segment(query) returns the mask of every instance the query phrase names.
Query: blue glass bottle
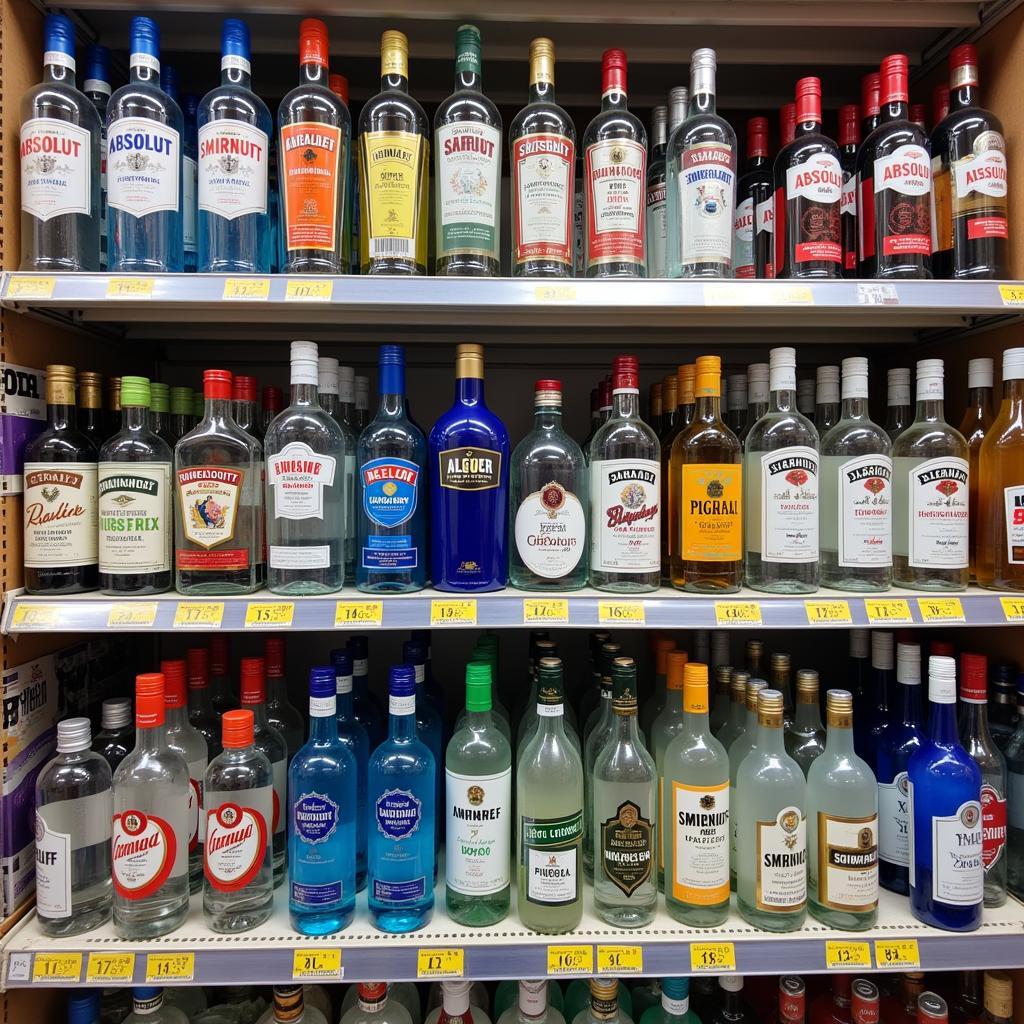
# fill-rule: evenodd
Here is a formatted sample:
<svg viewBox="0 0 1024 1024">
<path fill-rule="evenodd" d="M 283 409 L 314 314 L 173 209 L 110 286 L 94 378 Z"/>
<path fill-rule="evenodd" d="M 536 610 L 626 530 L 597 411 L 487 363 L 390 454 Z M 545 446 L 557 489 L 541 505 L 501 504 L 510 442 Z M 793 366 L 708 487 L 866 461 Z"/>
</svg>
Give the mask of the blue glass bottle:
<svg viewBox="0 0 1024 1024">
<path fill-rule="evenodd" d="M 870 722 L 867 736 L 868 756 L 864 758 L 877 774 L 877 755 L 881 739 L 888 726 L 890 718 L 890 701 L 891 689 L 894 684 L 894 633 L 885 631 L 871 631 L 871 705 L 869 714 Z"/>
<path fill-rule="evenodd" d="M 197 195 L 198 137 L 197 121 L 199 98 L 196 94 L 187 93 L 182 96 L 181 103 L 184 121 L 183 164 L 183 194 L 182 198 L 184 269 L 189 272 L 196 272 L 198 263 Z"/>
<path fill-rule="evenodd" d="M 179 272 L 183 269 L 182 200 L 184 119 L 179 105 L 159 87 L 159 28 L 151 18 L 135 17 L 131 21 L 129 82 L 114 92 L 107 106 L 108 158 L 107 162 L 109 271 L 113 272 Z"/>
<path fill-rule="evenodd" d="M 352 660 L 351 654 L 344 650 L 334 650 L 331 655 L 336 684 L 337 710 L 336 717 L 338 734 L 342 743 L 346 745 L 355 759 L 357 771 L 356 871 L 356 887 L 359 892 L 366 887 L 367 859 L 367 775 L 370 746 L 367 730 L 354 716 Z"/>
<path fill-rule="evenodd" d="M 346 647 L 352 657 L 353 673 L 353 702 L 355 719 L 363 725 L 367 732 L 371 749 L 375 749 L 386 737 L 386 724 L 384 714 L 379 704 L 369 690 L 368 639 L 363 635 L 357 635 L 350 638 Z M 332 651 L 332 660 L 339 651 Z"/>
<path fill-rule="evenodd" d="M 907 782 L 907 770 L 910 758 L 924 743 L 920 673 L 920 647 L 916 644 L 898 643 L 896 655 L 896 682 L 893 693 L 890 722 L 873 749 L 878 790 L 879 883 L 885 888 L 905 895 L 909 894 L 909 832 Z"/>
<path fill-rule="evenodd" d="M 405 393 L 405 359 L 403 346 L 382 345 L 379 354 L 379 405 L 376 415 L 359 437 L 357 452 L 356 525 L 356 586 L 363 592 L 377 594 L 415 592 L 426 586 L 426 441 L 422 433 L 408 418 Z"/>
<path fill-rule="evenodd" d="M 198 269 L 202 272 L 241 273 L 271 273 L 271 223 L 268 189 L 272 119 L 266 104 L 252 91 L 250 36 L 247 23 L 230 17 L 223 21 L 221 40 L 221 83 L 202 98 L 197 113 L 198 175 L 197 195 L 198 241 Z"/>
<path fill-rule="evenodd" d="M 437 681 L 433 675 L 431 634 L 429 629 L 416 629 L 411 631 L 410 639 L 423 645 L 426 653 L 425 676 L 421 689 L 422 694 L 428 699 L 437 711 L 441 719 L 445 743 L 449 737 L 447 730 L 448 722 L 444 689 Z M 491 676 L 495 681 L 494 685 L 496 690 L 497 682 L 497 676 Z M 496 695 L 492 695 L 492 702 Z"/>
<path fill-rule="evenodd" d="M 325 935 L 339 931 L 350 923 L 355 911 L 357 828 L 357 761 L 351 749 L 339 738 L 336 714 L 336 679 L 333 667 L 315 667 L 310 670 L 310 737 L 293 758 L 288 771 L 288 833 L 289 909 L 292 928 L 305 935 Z"/>
<path fill-rule="evenodd" d="M 929 692 L 930 708 L 927 739 L 909 761 L 910 872 L 910 902 L 912 914 L 923 922 L 945 930 L 970 931 L 979 928 L 982 916 L 984 875 L 982 852 L 981 770 L 959 742 L 956 715 L 956 692 L 955 659 L 934 655 L 929 658 Z"/>
<path fill-rule="evenodd" d="M 445 743 L 443 722 L 437 710 L 425 692 L 427 660 L 426 647 L 418 641 L 409 640 L 403 643 L 402 659 L 404 663 L 413 667 L 415 673 L 416 689 L 416 721 L 417 735 L 429 748 L 439 769 L 436 775 L 437 790 L 435 806 L 440 817 L 442 810 L 442 785 Z M 441 836 L 439 827 L 435 833 L 435 846 L 439 848 Z"/>
<path fill-rule="evenodd" d="M 107 196 L 106 171 L 107 157 L 106 113 L 111 91 L 111 54 L 109 49 L 103 45 L 92 44 L 86 48 L 86 65 L 82 91 L 88 96 L 95 106 L 101 125 L 100 166 L 100 270 L 106 270 L 108 261 Z"/>
<path fill-rule="evenodd" d="M 507 583 L 507 530 L 510 445 L 505 426 L 485 405 L 483 349 L 481 345 L 467 344 L 457 346 L 455 400 L 451 408 L 439 418 L 430 432 L 431 498 L 431 575 L 435 588 L 442 591 L 476 593 L 503 589 Z"/>
<path fill-rule="evenodd" d="M 433 882 L 435 868 L 436 775 L 439 769 L 429 748 L 417 736 L 416 722 L 415 673 L 412 666 L 402 665 L 391 668 L 389 683 L 389 736 L 371 755 L 368 778 L 368 904 L 373 925 L 386 932 L 399 933 L 414 931 L 430 922 L 434 905 Z"/>
</svg>

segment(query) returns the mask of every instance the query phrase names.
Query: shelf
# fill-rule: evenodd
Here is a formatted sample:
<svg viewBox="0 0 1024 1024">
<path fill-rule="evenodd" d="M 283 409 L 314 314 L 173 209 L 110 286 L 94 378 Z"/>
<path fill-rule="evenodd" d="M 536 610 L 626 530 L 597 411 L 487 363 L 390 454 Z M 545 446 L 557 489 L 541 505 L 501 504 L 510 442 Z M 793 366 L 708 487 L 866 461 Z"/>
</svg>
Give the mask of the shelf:
<svg viewBox="0 0 1024 1024">
<path fill-rule="evenodd" d="M 895 590 L 871 598 L 823 590 L 809 597 L 764 595 L 748 591 L 718 599 L 662 589 L 650 595 L 636 598 L 601 593 L 588 589 L 561 595 L 533 595 L 512 589 L 473 598 L 430 591 L 378 599 L 349 590 L 325 597 L 283 598 L 264 591 L 243 597 L 191 598 L 171 593 L 149 597 L 119 599 L 95 593 L 52 599 L 12 592 L 7 596 L 0 631 L 15 636 L 25 633 L 130 632 L 183 632 L 217 629 L 233 632 L 441 628 L 535 628 L 549 626 L 589 629 L 605 626 L 617 628 L 756 628 L 760 629 L 931 626 L 1001 626 L 1024 622 L 1024 596 L 971 589 L 954 597 Z"/>
</svg>

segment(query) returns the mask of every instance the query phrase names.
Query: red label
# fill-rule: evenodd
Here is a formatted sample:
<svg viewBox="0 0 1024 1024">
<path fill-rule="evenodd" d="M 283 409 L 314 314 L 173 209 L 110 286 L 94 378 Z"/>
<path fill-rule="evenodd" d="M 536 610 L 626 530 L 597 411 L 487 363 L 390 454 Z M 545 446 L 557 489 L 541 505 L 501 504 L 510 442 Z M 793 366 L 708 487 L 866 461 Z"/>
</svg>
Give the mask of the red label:
<svg viewBox="0 0 1024 1024">
<path fill-rule="evenodd" d="M 199 833 L 200 815 L 202 811 L 202 780 L 196 779 L 190 777 L 189 802 L 188 808 L 190 837 L 189 838 L 189 853 L 193 852 L 199 844 Z"/>
<path fill-rule="evenodd" d="M 882 253 L 886 256 L 909 255 L 930 255 L 932 250 L 930 235 L 915 234 L 886 234 L 882 240 Z"/>
<path fill-rule="evenodd" d="M 982 850 L 982 858 L 985 871 L 989 870 L 999 859 L 1005 848 L 1007 833 L 1007 813 L 1005 797 L 1001 798 L 995 789 L 990 784 L 984 783 L 981 791 L 983 843 Z"/>
<path fill-rule="evenodd" d="M 207 828 L 204 849 L 204 866 L 206 877 L 215 888 L 227 892 L 242 889 L 255 877 L 264 861 L 267 848 L 267 826 L 262 814 L 254 809 L 229 802 L 207 812 Z"/>
<path fill-rule="evenodd" d="M 844 253 L 844 267 L 848 270 L 856 270 L 856 253 L 852 250 Z"/>
<path fill-rule="evenodd" d="M 968 220 L 967 225 L 968 238 L 972 240 L 983 238 L 1008 238 L 1008 223 L 1005 217 L 990 216 L 988 217 L 978 217 Z"/>
<path fill-rule="evenodd" d="M 735 272 L 734 276 L 737 278 L 751 278 L 755 277 L 756 269 L 754 265 L 740 265 L 735 268 Z"/>
<path fill-rule="evenodd" d="M 114 887 L 122 897 L 132 900 L 142 899 L 158 891 L 168 878 L 173 868 L 177 849 L 176 839 L 172 828 L 166 820 L 137 810 L 127 810 L 113 816 L 112 843 L 112 874 Z"/>
<path fill-rule="evenodd" d="M 176 554 L 176 566 L 181 569 L 186 569 L 194 571 L 212 571 L 226 569 L 245 569 L 249 567 L 249 553 L 247 549 L 236 549 L 205 551 L 200 551 L 177 549 Z"/>
<path fill-rule="evenodd" d="M 534 259 L 550 260 L 573 265 L 572 213 L 575 148 L 573 142 L 565 136 L 545 133 L 525 136 L 514 141 L 511 156 L 513 211 L 514 259 L 517 264 Z"/>
<path fill-rule="evenodd" d="M 795 248 L 795 262 L 818 261 L 828 261 L 838 263 L 842 263 L 842 249 L 839 243 L 821 240 L 821 241 L 806 242 L 798 243 Z"/>
<path fill-rule="evenodd" d="M 586 151 L 586 180 L 588 244 L 587 251 L 588 266 L 609 262 L 643 263 L 645 248 L 644 199 L 646 175 L 646 148 L 631 140 L 615 139 L 594 143 Z"/>
</svg>

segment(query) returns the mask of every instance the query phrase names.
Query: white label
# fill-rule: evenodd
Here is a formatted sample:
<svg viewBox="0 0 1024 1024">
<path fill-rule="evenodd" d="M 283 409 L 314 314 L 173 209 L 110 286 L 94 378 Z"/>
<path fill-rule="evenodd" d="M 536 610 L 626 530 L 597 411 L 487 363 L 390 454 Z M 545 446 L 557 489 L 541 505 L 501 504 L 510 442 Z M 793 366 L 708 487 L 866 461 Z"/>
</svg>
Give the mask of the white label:
<svg viewBox="0 0 1024 1024">
<path fill-rule="evenodd" d="M 20 143 L 21 193 L 23 211 L 45 222 L 54 217 L 72 214 L 90 214 L 92 172 L 91 136 L 88 130 L 65 121 L 49 118 L 33 118 L 22 124 Z"/>
<path fill-rule="evenodd" d="M 729 900 L 729 848 L 731 832 L 728 782 L 706 787 L 685 785 L 672 779 L 670 783 L 673 797 L 672 841 L 673 845 L 671 887 L 674 898 L 691 905 L 714 906 Z"/>
<path fill-rule="evenodd" d="M 887 156 L 875 159 L 873 184 L 875 194 L 887 189 L 904 196 L 920 196 L 929 195 L 931 190 L 931 162 L 928 154 L 922 147 L 915 145 L 903 145 Z"/>
<path fill-rule="evenodd" d="M 857 179 L 855 174 L 851 174 L 843 183 L 842 187 L 840 203 L 840 213 L 853 216 L 857 216 Z"/>
<path fill-rule="evenodd" d="M 834 155 L 827 153 L 815 153 L 800 164 L 786 168 L 786 188 L 787 200 L 801 197 L 824 205 L 840 203 L 843 186 L 843 177 L 841 165 Z"/>
<path fill-rule="evenodd" d="M 759 910 L 789 912 L 801 909 L 806 904 L 806 825 L 802 810 L 794 805 L 782 809 L 773 820 L 760 820 L 756 822 L 756 845 L 757 855 L 756 878 L 756 903 Z"/>
<path fill-rule="evenodd" d="M 564 713 L 564 705 L 560 703 L 558 704 L 537 704 L 536 711 L 538 717 L 561 717 Z"/>
<path fill-rule="evenodd" d="M 688 1012 L 689 1000 L 687 996 L 680 999 L 673 998 L 662 992 L 661 1004 L 662 1008 L 669 1017 L 684 1017 Z"/>
<path fill-rule="evenodd" d="M 494 127 L 477 122 L 466 121 L 439 126 L 435 132 L 437 217 L 436 224 L 438 257 L 461 253 L 477 253 L 496 259 L 498 255 L 498 189 L 501 173 L 501 132 Z"/>
<path fill-rule="evenodd" d="M 586 518 L 582 505 L 577 497 L 557 482 L 551 481 L 525 497 L 516 514 L 514 528 L 517 551 L 528 569 L 546 579 L 557 579 L 565 576 L 574 570 L 583 555 L 586 537 Z"/>
<path fill-rule="evenodd" d="M 415 695 L 399 696 L 389 695 L 389 714 L 398 716 L 407 715 L 415 714 Z"/>
<path fill-rule="evenodd" d="M 572 258 L 571 181 L 574 170 L 574 145 L 568 137 L 552 134 L 523 136 L 512 143 L 513 194 L 516 202 L 514 222 L 517 259 L 551 258 L 570 263 Z"/>
<path fill-rule="evenodd" d="M 819 810 L 818 817 L 818 901 L 827 907 L 852 912 L 863 912 L 876 909 L 878 900 L 878 819 L 876 815 L 862 818 L 835 817 Z"/>
<path fill-rule="evenodd" d="M 330 545 L 303 545 L 295 546 L 269 545 L 268 550 L 269 565 L 273 568 L 288 570 L 330 568 Z"/>
<path fill-rule="evenodd" d="M 108 206 L 137 217 L 164 211 L 178 212 L 181 206 L 181 169 L 182 161 L 179 133 L 172 128 L 157 121 L 140 117 L 127 117 L 115 121 L 108 128 Z"/>
<path fill-rule="evenodd" d="M 265 786 L 245 791 L 208 793 L 206 814 L 206 840 L 204 846 L 204 868 L 206 880 L 215 888 L 225 892 L 234 892 L 242 889 L 256 877 L 265 860 L 268 847 L 268 818 L 272 804 L 272 787 Z"/>
<path fill-rule="evenodd" d="M 608 234 L 621 233 L 639 238 L 642 246 L 644 231 L 643 217 L 645 186 L 646 149 L 635 141 L 618 138 L 599 142 L 589 146 L 586 153 L 589 218 L 590 261 L 594 260 L 595 241 Z M 608 256 L 629 255 L 629 245 L 635 244 L 631 239 L 621 250 Z"/>
<path fill-rule="evenodd" d="M 606 571 L 637 572 L 652 572 L 660 569 L 660 463 L 652 460 L 623 459 L 593 462 L 591 470 L 591 507 L 592 511 L 591 568 Z"/>
<path fill-rule="evenodd" d="M 336 697 L 310 697 L 309 706 L 309 715 L 311 718 L 316 717 L 335 717 L 337 710 L 337 706 Z"/>
<path fill-rule="evenodd" d="M 510 885 L 510 824 L 506 816 L 511 806 L 511 767 L 500 773 L 481 776 L 465 775 L 446 770 L 446 798 L 447 820 L 445 865 L 447 885 L 456 892 L 468 896 L 484 896 L 500 892 Z"/>
<path fill-rule="evenodd" d="M 263 214 L 267 213 L 268 191 L 269 141 L 267 135 L 257 127 L 234 119 L 218 119 L 203 125 L 198 131 L 198 208 L 229 220 L 249 214 Z"/>
<path fill-rule="evenodd" d="M 963 198 L 973 193 L 999 199 L 1006 198 L 1008 190 L 1008 174 L 1005 153 L 999 149 L 986 149 L 980 153 L 969 155 L 953 163 L 955 196 L 959 198 Z"/>
<path fill-rule="evenodd" d="M 764 232 L 773 233 L 774 229 L 774 198 L 773 196 L 758 203 L 755 212 L 755 226 L 758 234 Z"/>
<path fill-rule="evenodd" d="M 715 142 L 688 147 L 681 155 L 681 168 L 677 178 L 682 219 L 682 260 L 683 264 L 705 261 L 729 262 L 731 258 L 735 197 L 735 151 L 730 147 Z"/>
<path fill-rule="evenodd" d="M 792 446 L 761 455 L 761 559 L 768 562 L 809 563 L 818 560 L 818 453 L 809 446 Z"/>
<path fill-rule="evenodd" d="M 24 467 L 24 566 L 32 568 L 61 567 L 95 564 L 98 560 L 97 467 L 96 463 L 26 463 Z"/>
<path fill-rule="evenodd" d="M 1006 556 L 1008 564 L 1024 564 L 1024 486 L 1013 486 L 1004 488 L 1004 499 L 1007 549 Z"/>
<path fill-rule="evenodd" d="M 735 213 L 733 233 L 733 264 L 736 277 L 753 277 L 755 272 L 753 247 L 755 215 L 753 197 L 747 197 L 738 206 Z"/>
<path fill-rule="evenodd" d="M 287 759 L 283 759 L 272 762 L 273 788 L 272 830 L 274 834 L 284 832 L 286 825 L 286 815 L 284 811 L 287 807 Z"/>
<path fill-rule="evenodd" d="M 977 801 L 965 801 L 953 815 L 932 817 L 932 899 L 956 906 L 973 906 L 981 903 L 983 898 L 984 869 L 982 858 L 983 837 L 981 804 Z"/>
<path fill-rule="evenodd" d="M 292 520 L 324 519 L 324 489 L 334 485 L 337 459 L 333 456 L 316 453 L 307 443 L 292 440 L 280 452 L 267 456 L 267 485 L 274 489 L 274 517 Z"/>
<path fill-rule="evenodd" d="M 666 183 L 662 182 L 648 186 L 646 196 L 647 265 L 648 277 L 653 278 L 665 277 L 666 271 L 667 220 L 666 191 Z"/>
<path fill-rule="evenodd" d="M 169 463 L 149 462 L 103 462 L 98 467 L 98 515 L 99 519 L 98 552 L 100 572 L 133 575 L 168 571 L 172 568 L 171 547 L 173 528 L 171 512 L 171 467 Z"/>
<path fill-rule="evenodd" d="M 837 467 L 838 481 L 838 563 L 842 566 L 869 567 L 887 566 L 892 565 L 891 535 L 892 479 L 892 460 L 886 455 L 857 456 L 842 463 Z"/>
<path fill-rule="evenodd" d="M 132 809 L 114 815 L 112 831 L 112 871 L 114 887 L 123 898 L 130 900 L 143 899 L 156 893 L 172 875 L 186 874 L 187 868 L 187 806 L 168 807 L 164 816 Z"/>
<path fill-rule="evenodd" d="M 529 849 L 527 866 L 528 872 L 528 897 L 531 901 L 546 904 L 562 904 L 574 902 L 577 896 L 578 845 L 568 849 L 552 850 Z"/>
<path fill-rule="evenodd" d="M 195 252 L 197 248 L 197 211 L 196 207 L 197 193 L 197 167 L 196 162 L 192 157 L 184 156 L 183 164 L 183 247 L 186 252 Z"/>
<path fill-rule="evenodd" d="M 66 918 L 71 916 L 71 834 L 49 829 L 39 809 L 35 818 L 35 847 L 36 909 L 42 918 Z"/>
<path fill-rule="evenodd" d="M 904 771 L 897 774 L 891 783 L 878 783 L 879 859 L 905 868 L 910 863 L 908 774 Z"/>
<path fill-rule="evenodd" d="M 203 802 L 203 791 L 205 774 L 208 762 L 206 758 L 188 762 L 190 787 L 188 809 L 189 851 L 192 851 L 204 841 L 206 825 Z"/>
<path fill-rule="evenodd" d="M 959 458 L 943 457 L 916 463 L 910 468 L 907 483 L 909 489 L 908 516 L 909 565 L 913 566 L 949 569 L 968 567 L 968 461 Z"/>
</svg>

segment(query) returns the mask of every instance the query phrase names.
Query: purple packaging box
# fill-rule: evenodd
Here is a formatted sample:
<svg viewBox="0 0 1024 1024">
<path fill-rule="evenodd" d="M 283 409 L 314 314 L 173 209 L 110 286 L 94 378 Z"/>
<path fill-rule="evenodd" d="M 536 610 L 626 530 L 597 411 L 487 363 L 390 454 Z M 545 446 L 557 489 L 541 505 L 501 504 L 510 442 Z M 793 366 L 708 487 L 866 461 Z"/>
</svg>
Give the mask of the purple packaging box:
<svg viewBox="0 0 1024 1024">
<path fill-rule="evenodd" d="M 22 476 L 24 451 L 28 442 L 42 431 L 46 423 L 45 374 L 43 370 L 8 363 L 0 362 L 0 380 L 2 384 L 0 391 L 0 495 L 18 494 L 23 491 Z"/>
</svg>

